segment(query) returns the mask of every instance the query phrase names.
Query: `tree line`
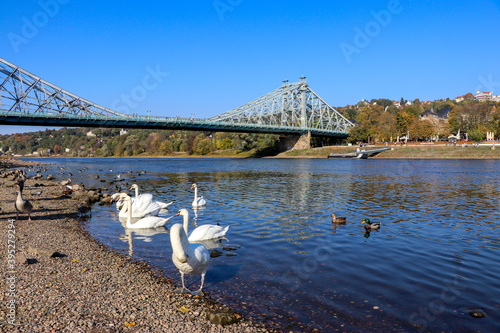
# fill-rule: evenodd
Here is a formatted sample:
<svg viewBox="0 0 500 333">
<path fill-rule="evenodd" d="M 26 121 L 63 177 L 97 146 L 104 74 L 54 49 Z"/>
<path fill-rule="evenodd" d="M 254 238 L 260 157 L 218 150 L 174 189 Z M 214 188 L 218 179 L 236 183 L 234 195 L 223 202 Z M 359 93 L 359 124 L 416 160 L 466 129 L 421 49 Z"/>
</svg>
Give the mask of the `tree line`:
<svg viewBox="0 0 500 333">
<path fill-rule="evenodd" d="M 352 143 L 361 142 L 384 142 L 395 141 L 397 137 L 405 136 L 409 131 L 411 141 L 425 141 L 435 137 L 445 141 L 451 134 L 455 135 L 460 130 L 462 134 L 467 133 L 470 140 L 477 141 L 486 140 L 486 132 L 500 133 L 500 114 L 495 110 L 500 106 L 500 102 L 478 101 L 469 93 L 464 101 L 458 102 L 448 99 L 439 100 L 431 103 L 423 103 L 418 99 L 414 100 L 411 104 L 402 98 L 400 104 L 403 106 L 397 106 L 389 99 L 373 99 L 369 102 L 363 101 L 354 106 L 336 108 L 347 118 L 354 121 L 358 124 L 350 132 L 348 141 Z M 426 111 L 433 110 L 436 114 L 443 109 L 451 110 L 448 114 L 447 121 L 434 117 L 424 120 L 420 116 Z"/>
<path fill-rule="evenodd" d="M 133 129 L 122 135 L 117 128 L 65 128 L 57 130 L 47 130 L 9 135 L 0 135 L 0 148 L 3 153 L 26 155 L 36 152 L 40 156 L 55 155 L 84 157 L 88 156 L 105 157 L 116 157 L 145 155 L 152 156 L 170 156 L 180 152 L 192 155 L 207 155 L 215 152 L 228 151 L 232 154 L 249 152 L 256 156 L 272 155 L 278 153 L 280 147 L 278 135 L 265 134 L 185 131 Z M 438 137 L 444 139 L 460 130 L 462 134 L 467 133 L 469 138 L 474 141 L 485 140 L 487 132 L 500 133 L 500 114 L 495 110 L 500 106 L 498 102 L 481 102 L 474 99 L 472 94 L 467 94 L 465 101 L 457 102 L 448 99 L 440 100 L 429 103 L 422 103 L 417 99 L 410 103 L 402 98 L 399 107 L 387 99 L 374 99 L 360 102 L 356 105 L 336 108 L 342 115 L 355 122 L 356 126 L 352 128 L 348 138 L 342 141 L 336 141 L 323 138 L 313 138 L 312 145 L 317 146 L 351 142 L 384 142 L 395 141 L 398 136 L 405 136 L 409 131 L 411 140 L 427 140 Z M 421 120 L 422 113 L 432 109 L 436 113 L 443 109 L 450 109 L 447 121 L 435 119 Z M 88 137 L 90 129 L 93 135 Z"/>
<path fill-rule="evenodd" d="M 5 153 L 28 155 L 34 152 L 41 156 L 55 155 L 79 157 L 93 156 L 98 157 L 117 157 L 147 155 L 152 156 L 168 156 L 181 152 L 191 155 L 205 155 L 218 151 L 230 150 L 235 154 L 252 151 L 254 155 L 278 153 L 279 149 L 279 139 L 278 135 L 241 133 L 207 132 L 132 129 L 125 134 L 120 135 L 120 129 L 112 128 L 62 128 L 64 129 L 52 130 L 48 129 L 41 131 L 8 135 L 0 135 L 0 149 Z M 92 135 L 88 136 L 90 130 Z"/>
</svg>

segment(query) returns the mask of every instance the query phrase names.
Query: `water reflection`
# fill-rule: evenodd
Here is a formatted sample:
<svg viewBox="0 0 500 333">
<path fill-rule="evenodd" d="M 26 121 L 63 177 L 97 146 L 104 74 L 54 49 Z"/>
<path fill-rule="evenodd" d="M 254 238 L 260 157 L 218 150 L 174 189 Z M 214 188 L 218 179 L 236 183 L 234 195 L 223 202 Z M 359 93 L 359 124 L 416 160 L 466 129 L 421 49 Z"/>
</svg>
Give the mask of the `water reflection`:
<svg viewBox="0 0 500 333">
<path fill-rule="evenodd" d="M 223 254 L 213 258 L 207 277 L 206 291 L 213 297 L 252 317 L 274 321 L 295 331 L 332 331 L 336 330 L 381 332 L 394 331 L 500 331 L 500 304 L 500 265 L 497 260 L 500 248 L 499 176 L 500 161 L 388 161 L 372 159 L 362 161 L 302 160 L 233 160 L 172 159 L 142 161 L 149 173 L 138 176 L 134 181 L 161 201 L 173 201 L 172 211 L 191 206 L 193 192 L 188 189 L 192 183 L 197 182 L 209 196 L 210 201 L 206 208 L 193 211 L 193 225 L 212 224 L 229 225 L 228 240 L 214 245 Z M 120 251 L 133 250 L 133 256 L 147 261 L 174 277 L 178 277 L 172 264 L 167 231 L 153 236 L 137 235 L 152 242 L 136 241 L 136 235 L 123 233 L 123 228 L 105 207 L 101 213 L 96 208 L 88 225 L 91 234 Z M 448 309 L 475 308 L 485 310 L 486 318 L 459 321 Z M 364 218 L 382 222 L 383 229 L 366 233 L 361 223 Z M 331 212 L 348 217 L 346 224 L 338 225 L 332 224 Z M 122 170 L 120 163 L 138 164 L 129 160 L 105 160 L 106 164 L 115 163 L 113 170 Z M 454 300 L 445 302 L 440 296 L 455 287 Z M 444 302 L 444 308 L 434 308 L 438 301 Z M 422 315 L 433 310 L 432 318 Z M 129 239 L 137 242 L 130 247 Z"/>
</svg>

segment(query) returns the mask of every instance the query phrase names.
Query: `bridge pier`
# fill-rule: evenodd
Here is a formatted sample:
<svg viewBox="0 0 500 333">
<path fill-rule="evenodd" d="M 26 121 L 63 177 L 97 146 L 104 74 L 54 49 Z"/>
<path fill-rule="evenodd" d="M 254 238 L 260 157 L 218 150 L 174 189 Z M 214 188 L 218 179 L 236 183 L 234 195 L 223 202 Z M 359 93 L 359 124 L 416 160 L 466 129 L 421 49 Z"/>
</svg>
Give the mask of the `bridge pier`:
<svg viewBox="0 0 500 333">
<path fill-rule="evenodd" d="M 310 149 L 311 147 L 311 132 L 306 133 L 308 134 L 298 135 L 281 135 L 280 138 L 280 151 L 284 151 L 298 149 Z"/>
</svg>

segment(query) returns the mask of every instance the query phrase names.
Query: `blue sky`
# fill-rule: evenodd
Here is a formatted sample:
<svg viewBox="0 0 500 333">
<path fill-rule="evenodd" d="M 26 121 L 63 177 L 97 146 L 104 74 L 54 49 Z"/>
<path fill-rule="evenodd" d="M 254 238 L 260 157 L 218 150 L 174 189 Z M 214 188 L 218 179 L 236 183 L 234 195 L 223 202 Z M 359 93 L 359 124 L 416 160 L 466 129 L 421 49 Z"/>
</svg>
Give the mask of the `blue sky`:
<svg viewBox="0 0 500 333">
<path fill-rule="evenodd" d="M 453 97 L 480 89 L 500 94 L 500 64 L 499 60 L 500 13 L 498 1 L 485 0 L 469 1 L 413 1 L 409 0 L 365 1 L 264 1 L 232 0 L 184 1 L 89 1 L 61 0 L 17 1 L 3 0 L 0 5 L 0 57 L 5 59 L 60 87 L 98 104 L 126 113 L 146 114 L 149 109 L 152 115 L 206 118 L 231 110 L 279 87 L 284 77 L 294 83 L 304 73 L 311 88 L 332 106 L 343 106 L 374 98 L 433 100 L 446 97 Z M 0 134 L 24 131 L 29 129 L 0 126 Z M 135 98 L 126 102 L 123 96 L 135 94 Z"/>
</svg>

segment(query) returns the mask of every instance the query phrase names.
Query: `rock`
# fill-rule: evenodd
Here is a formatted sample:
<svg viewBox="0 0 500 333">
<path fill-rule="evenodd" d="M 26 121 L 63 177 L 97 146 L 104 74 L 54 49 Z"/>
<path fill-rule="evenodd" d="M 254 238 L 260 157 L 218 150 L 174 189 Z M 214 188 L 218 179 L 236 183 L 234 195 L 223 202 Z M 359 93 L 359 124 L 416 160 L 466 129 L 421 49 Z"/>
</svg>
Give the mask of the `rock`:
<svg viewBox="0 0 500 333">
<path fill-rule="evenodd" d="M 108 204 L 112 204 L 112 199 L 109 195 L 107 196 L 103 196 L 103 197 L 100 202 L 99 204 L 101 205 Z"/>
<path fill-rule="evenodd" d="M 231 310 L 225 309 L 217 309 L 215 310 L 207 310 L 206 316 L 209 321 L 214 324 L 219 325 L 229 325 L 234 323 L 238 320 L 235 314 L 230 311 Z"/>
<path fill-rule="evenodd" d="M 225 251 L 235 251 L 241 248 L 241 246 L 239 245 L 224 245 L 222 249 Z"/>
<path fill-rule="evenodd" d="M 43 178 L 43 177 L 39 172 L 35 177 L 34 175 L 34 179 L 39 179 Z"/>
<path fill-rule="evenodd" d="M 34 254 L 51 258 L 54 257 L 62 257 L 62 255 L 58 252 L 48 248 L 34 248 L 30 246 L 28 249 L 28 253 Z"/>
<path fill-rule="evenodd" d="M 17 253 L 16 256 L 16 263 L 21 264 L 27 264 L 25 265 L 29 264 L 28 260 L 24 254 L 22 253 Z"/>
<path fill-rule="evenodd" d="M 210 253 L 210 257 L 213 258 L 219 257 L 223 255 L 224 254 L 220 251 L 216 249 L 212 250 Z"/>
<path fill-rule="evenodd" d="M 54 180 L 55 179 L 54 175 L 50 174 L 48 175 L 47 176 L 47 180 Z"/>
<path fill-rule="evenodd" d="M 486 317 L 486 313 L 481 309 L 477 308 L 470 308 L 466 309 L 466 311 L 471 317 L 476 318 L 484 318 Z"/>
</svg>

